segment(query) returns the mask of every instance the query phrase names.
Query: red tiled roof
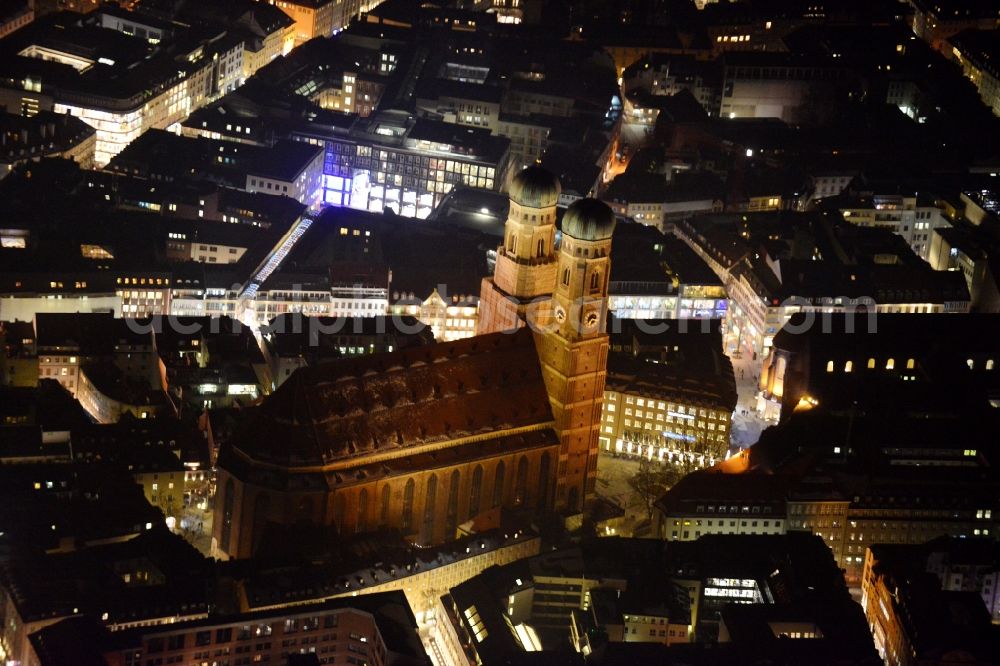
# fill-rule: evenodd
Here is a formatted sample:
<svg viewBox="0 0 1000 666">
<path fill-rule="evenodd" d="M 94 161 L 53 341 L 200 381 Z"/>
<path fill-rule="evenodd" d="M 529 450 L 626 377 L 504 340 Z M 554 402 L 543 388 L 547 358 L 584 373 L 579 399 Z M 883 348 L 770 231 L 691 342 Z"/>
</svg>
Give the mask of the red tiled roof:
<svg viewBox="0 0 1000 666">
<path fill-rule="evenodd" d="M 510 429 L 549 422 L 552 416 L 532 333 L 526 328 L 512 334 L 498 333 L 439 344 L 353 358 L 298 370 L 247 419 L 246 426 L 234 445 L 254 460 L 291 465 L 319 465 L 383 450 L 401 449 L 420 444 L 480 434 L 501 433 Z"/>
</svg>

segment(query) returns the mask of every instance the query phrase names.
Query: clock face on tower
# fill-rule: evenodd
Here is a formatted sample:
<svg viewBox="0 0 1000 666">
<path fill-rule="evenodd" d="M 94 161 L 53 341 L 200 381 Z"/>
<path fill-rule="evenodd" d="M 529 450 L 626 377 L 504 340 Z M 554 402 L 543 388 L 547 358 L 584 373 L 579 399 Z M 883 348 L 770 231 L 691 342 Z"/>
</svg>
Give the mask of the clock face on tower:
<svg viewBox="0 0 1000 666">
<path fill-rule="evenodd" d="M 556 306 L 555 310 L 554 315 L 557 321 L 561 323 L 565 321 L 566 315 L 565 310 L 561 307 Z"/>
<path fill-rule="evenodd" d="M 597 311 L 590 311 L 586 313 L 584 320 L 585 325 L 589 328 L 591 328 L 597 325 L 599 317 Z"/>
</svg>

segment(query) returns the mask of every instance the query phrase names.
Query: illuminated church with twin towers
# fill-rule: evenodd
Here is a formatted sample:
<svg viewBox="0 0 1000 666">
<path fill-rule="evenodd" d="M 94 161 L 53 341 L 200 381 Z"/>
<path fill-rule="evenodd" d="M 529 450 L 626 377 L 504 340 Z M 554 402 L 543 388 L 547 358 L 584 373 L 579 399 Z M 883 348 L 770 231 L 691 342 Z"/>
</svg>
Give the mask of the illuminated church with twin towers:
<svg viewBox="0 0 1000 666">
<path fill-rule="evenodd" d="M 302 522 L 336 527 L 343 535 L 389 528 L 424 546 L 455 539 L 457 526 L 495 508 L 568 515 L 580 512 L 596 481 L 599 427 L 608 353 L 607 300 L 614 213 L 595 199 L 581 199 L 568 207 L 562 217 L 561 241 L 556 243 L 558 178 L 534 165 L 515 175 L 509 189 L 510 207 L 494 275 L 483 279 L 476 337 L 353 358 L 299 369 L 259 406 L 249 409 L 233 437 L 220 449 L 213 546 L 219 557 L 250 557 L 269 523 L 288 525 Z"/>
</svg>

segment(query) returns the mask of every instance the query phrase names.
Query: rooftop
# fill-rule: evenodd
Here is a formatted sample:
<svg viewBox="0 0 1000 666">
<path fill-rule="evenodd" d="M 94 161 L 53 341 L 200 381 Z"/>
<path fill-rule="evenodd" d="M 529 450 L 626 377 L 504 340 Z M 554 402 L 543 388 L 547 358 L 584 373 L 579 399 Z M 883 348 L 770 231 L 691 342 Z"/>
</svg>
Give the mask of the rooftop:
<svg viewBox="0 0 1000 666">
<path fill-rule="evenodd" d="M 249 413 L 244 434 L 235 445 L 252 459 L 263 462 L 318 466 L 359 458 L 372 452 L 407 448 L 420 444 L 480 434 L 503 435 L 503 431 L 522 426 L 544 426 L 552 419 L 532 335 L 526 329 L 512 335 L 496 334 L 367 356 L 297 370 L 261 406 Z"/>
<path fill-rule="evenodd" d="M 324 150 L 320 147 L 304 142 L 281 139 L 269 148 L 220 140 L 180 136 L 165 130 L 151 129 L 132 142 L 115 157 L 106 168 L 111 171 L 154 176 L 168 180 L 178 179 L 194 173 L 204 174 L 210 180 L 220 178 L 229 185 L 241 189 L 246 186 L 246 175 L 254 175 L 284 181 L 292 181 Z"/>
</svg>

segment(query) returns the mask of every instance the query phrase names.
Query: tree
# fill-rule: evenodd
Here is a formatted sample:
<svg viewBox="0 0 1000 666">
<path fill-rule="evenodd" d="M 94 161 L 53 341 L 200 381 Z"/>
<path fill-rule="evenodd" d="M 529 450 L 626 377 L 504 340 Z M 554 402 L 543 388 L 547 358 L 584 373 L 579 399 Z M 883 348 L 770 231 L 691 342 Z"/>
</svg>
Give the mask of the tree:
<svg viewBox="0 0 1000 666">
<path fill-rule="evenodd" d="M 646 508 L 648 518 L 652 519 L 653 507 L 656 501 L 666 493 L 677 482 L 695 469 L 695 465 L 684 457 L 680 463 L 659 462 L 643 456 L 640 460 L 638 471 L 628 479 L 628 483 Z"/>
<path fill-rule="evenodd" d="M 652 519 L 652 511 L 654 503 L 666 492 L 668 479 L 664 473 L 664 468 L 659 462 L 655 462 L 644 456 L 640 459 L 638 471 L 627 480 L 630 486 L 642 502 L 646 509 L 648 518 Z"/>
<path fill-rule="evenodd" d="M 663 480 L 668 489 L 690 473 L 697 470 L 698 466 L 691 460 L 685 456 L 681 456 L 680 462 L 665 462 L 663 465 Z"/>
</svg>

